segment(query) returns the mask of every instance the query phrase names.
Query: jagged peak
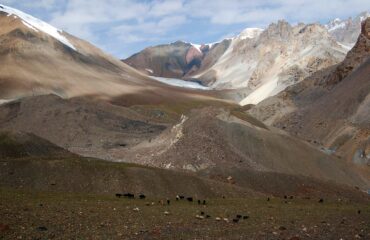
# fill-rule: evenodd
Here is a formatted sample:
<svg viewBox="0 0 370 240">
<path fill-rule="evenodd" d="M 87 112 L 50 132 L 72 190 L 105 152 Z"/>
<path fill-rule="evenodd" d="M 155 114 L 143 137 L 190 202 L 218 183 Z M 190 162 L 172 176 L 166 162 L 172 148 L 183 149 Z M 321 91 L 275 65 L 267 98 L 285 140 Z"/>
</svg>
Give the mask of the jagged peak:
<svg viewBox="0 0 370 240">
<path fill-rule="evenodd" d="M 285 20 L 279 20 L 278 22 L 272 23 L 267 27 L 265 31 L 262 32 L 260 38 L 265 38 L 263 39 L 270 38 L 278 38 L 286 40 L 286 39 L 290 38 L 293 34 L 293 28 L 291 24 Z"/>
<path fill-rule="evenodd" d="M 284 27 L 292 27 L 290 23 L 284 19 L 281 19 L 276 22 L 270 24 L 267 28 L 267 30 L 270 29 L 274 29 Z"/>
</svg>

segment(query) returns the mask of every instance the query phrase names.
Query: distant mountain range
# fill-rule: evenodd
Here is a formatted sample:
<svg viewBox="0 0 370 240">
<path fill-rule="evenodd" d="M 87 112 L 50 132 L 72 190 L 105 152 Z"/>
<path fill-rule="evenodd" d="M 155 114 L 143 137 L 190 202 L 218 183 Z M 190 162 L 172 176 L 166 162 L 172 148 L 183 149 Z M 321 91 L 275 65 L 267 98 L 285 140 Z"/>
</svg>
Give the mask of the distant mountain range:
<svg viewBox="0 0 370 240">
<path fill-rule="evenodd" d="M 212 88 L 222 90 L 228 89 L 237 92 L 232 98 L 244 105 L 249 104 L 256 104 L 270 96 L 275 95 L 291 85 L 301 81 L 312 73 L 338 63 L 342 61 L 348 51 L 354 44 L 360 32 L 361 21 L 370 15 L 367 11 L 352 19 L 342 20 L 336 19 L 325 25 L 315 24 L 300 24 L 293 26 L 283 20 L 269 25 L 266 29 L 250 28 L 246 29 L 239 35 L 231 39 L 226 39 L 218 43 L 198 45 L 179 41 L 175 43 L 147 48 L 123 61 L 131 66 L 144 73 L 153 76 L 171 78 L 178 78 L 190 81 L 195 81 Z"/>
</svg>

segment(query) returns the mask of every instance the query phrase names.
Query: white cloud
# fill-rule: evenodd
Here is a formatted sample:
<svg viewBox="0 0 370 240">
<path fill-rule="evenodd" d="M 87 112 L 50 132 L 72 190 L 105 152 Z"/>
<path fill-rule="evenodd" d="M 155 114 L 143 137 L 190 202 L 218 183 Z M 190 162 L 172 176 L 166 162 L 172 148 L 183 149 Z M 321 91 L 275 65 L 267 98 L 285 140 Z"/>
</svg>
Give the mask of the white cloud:
<svg viewBox="0 0 370 240">
<path fill-rule="evenodd" d="M 56 0 L 40 0 L 36 1 L 22 0 L 3 0 L 0 2 L 6 5 L 15 5 L 13 4 L 21 5 L 27 8 L 34 8 L 50 9 L 56 6 Z"/>
<path fill-rule="evenodd" d="M 177 27 L 186 22 L 186 16 L 168 16 L 164 17 L 157 21 L 146 21 L 138 23 L 132 24 L 122 24 L 118 26 L 111 29 L 110 33 L 115 36 L 116 36 L 125 43 L 139 42 L 151 40 L 155 40 L 164 36 L 168 31 L 173 30 Z"/>
<path fill-rule="evenodd" d="M 126 43 L 141 42 L 148 38 L 154 39 L 159 37 L 150 35 L 163 35 L 186 22 L 186 14 L 179 14 L 183 9 L 183 0 L 158 0 L 145 2 L 132 0 L 108 0 L 104 1 L 98 0 L 68 0 L 63 10 L 55 12 L 52 16 L 51 24 L 63 29 L 71 33 L 94 42 L 98 40 L 94 32 L 98 25 L 106 24 L 110 34 L 115 37 Z"/>
<path fill-rule="evenodd" d="M 150 5 L 151 5 L 150 13 L 149 11 L 150 16 L 155 16 L 157 17 L 170 15 L 182 12 L 184 11 L 184 4 L 182 0 L 155 0 L 157 1 L 153 1 Z"/>
<path fill-rule="evenodd" d="M 332 0 L 328 1 L 316 0 L 251 0 L 247 1 L 241 0 L 213 0 L 211 4 L 206 0 L 189 0 L 185 5 L 186 10 L 191 12 L 193 16 L 208 19 L 211 23 L 216 24 L 254 23 L 258 25 L 266 24 L 279 19 L 290 19 L 297 22 L 301 21 L 308 22 L 316 21 L 328 17 L 328 18 L 336 16 L 349 16 L 357 14 L 362 11 L 369 9 L 370 4 L 370 0 Z"/>
<path fill-rule="evenodd" d="M 178 21 L 178 19 L 202 19 L 214 25 L 221 25 L 242 24 L 260 26 L 266 25 L 271 22 L 284 18 L 296 22 L 313 22 L 329 16 L 335 15 L 339 16 L 356 14 L 366 9 L 370 5 L 370 0 L 339 0 L 333 1 L 311 0 L 217 0 L 210 1 L 206 0 L 154 0 L 150 1 L 128 0 L 66 0 L 66 6 L 53 15 L 52 23 L 71 32 L 76 34 L 81 29 L 93 28 L 92 24 L 111 23 L 116 23 L 122 21 L 133 21 L 135 28 L 141 29 L 146 33 L 150 25 L 155 26 L 154 21 L 162 28 L 154 32 L 160 32 L 172 30 L 172 27 L 164 27 L 165 23 L 171 24 L 171 18 Z M 37 5 L 46 7 L 55 4 L 55 0 L 41 0 Z M 122 22 L 123 28 L 129 22 Z M 177 24 L 185 23 L 182 21 Z"/>
</svg>

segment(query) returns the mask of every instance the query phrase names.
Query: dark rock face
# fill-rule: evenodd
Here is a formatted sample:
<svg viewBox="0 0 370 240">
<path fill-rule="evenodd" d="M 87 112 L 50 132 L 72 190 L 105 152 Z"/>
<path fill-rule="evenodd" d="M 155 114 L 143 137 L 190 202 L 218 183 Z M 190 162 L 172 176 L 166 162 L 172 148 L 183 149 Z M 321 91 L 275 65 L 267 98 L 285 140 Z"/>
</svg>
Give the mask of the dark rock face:
<svg viewBox="0 0 370 240">
<path fill-rule="evenodd" d="M 362 23 L 361 34 L 363 35 L 367 38 L 370 39 L 370 18 L 368 18 Z"/>
</svg>

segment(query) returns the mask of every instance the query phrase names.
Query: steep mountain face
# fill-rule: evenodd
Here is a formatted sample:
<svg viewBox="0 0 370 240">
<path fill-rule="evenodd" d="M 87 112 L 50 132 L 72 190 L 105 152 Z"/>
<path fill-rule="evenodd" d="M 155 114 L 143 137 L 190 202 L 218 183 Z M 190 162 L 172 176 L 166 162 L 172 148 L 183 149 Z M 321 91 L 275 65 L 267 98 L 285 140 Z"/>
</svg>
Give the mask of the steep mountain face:
<svg viewBox="0 0 370 240">
<path fill-rule="evenodd" d="M 293 86 L 275 97 L 266 100 L 250 110 L 249 112 L 261 120 L 269 124 L 282 128 L 299 137 L 324 147 L 329 152 L 343 156 L 348 160 L 360 164 L 370 164 L 370 145 L 369 141 L 370 131 L 369 105 L 370 87 L 370 17 L 362 24 L 361 33 L 353 49 L 347 54 L 346 58 L 341 64 L 316 73 L 299 84 Z"/>
<path fill-rule="evenodd" d="M 226 50 L 230 44 L 230 40 L 225 40 L 219 43 L 198 45 L 179 41 L 166 45 L 161 45 L 148 48 L 122 61 L 146 74 L 153 76 L 171 78 L 185 78 L 189 77 L 202 69 L 206 69 L 214 64 L 217 60 Z"/>
<path fill-rule="evenodd" d="M 270 96 L 274 95 L 285 89 L 285 88 L 302 80 L 309 75 L 316 71 L 340 62 L 344 58 L 346 51 L 331 38 L 324 27 L 315 24 L 307 25 L 301 24 L 296 26 L 292 26 L 288 23 L 284 21 L 280 21 L 276 24 L 272 24 L 264 31 L 258 35 L 252 38 L 244 38 L 240 36 L 233 41 L 229 49 L 218 61 L 214 66 L 205 72 L 195 77 L 202 79 L 212 77 L 213 81 L 212 86 L 216 88 L 245 88 L 249 89 L 245 93 L 246 97 L 241 102 L 242 105 L 251 104 L 255 104 Z"/>
<path fill-rule="evenodd" d="M 342 20 L 338 18 L 335 19 L 326 24 L 325 26 L 328 30 L 329 34 L 337 41 L 342 44 L 346 47 L 350 49 L 354 46 L 359 35 L 361 30 L 361 24 L 366 18 L 370 17 L 370 13 L 368 12 L 364 12 L 353 18 L 351 17 L 345 20 Z"/>
<path fill-rule="evenodd" d="M 66 98 L 89 95 L 105 99 L 117 98 L 121 96 L 146 96 L 141 99 L 156 102 L 164 98 L 168 86 L 151 79 L 113 57 L 108 55 L 87 42 L 74 37 L 53 27 L 48 24 L 15 9 L 0 4 L 0 103 L 27 96 L 50 94 L 55 94 Z M 181 89 L 171 87 L 171 91 L 176 93 L 177 97 L 191 98 L 192 94 Z"/>
</svg>

